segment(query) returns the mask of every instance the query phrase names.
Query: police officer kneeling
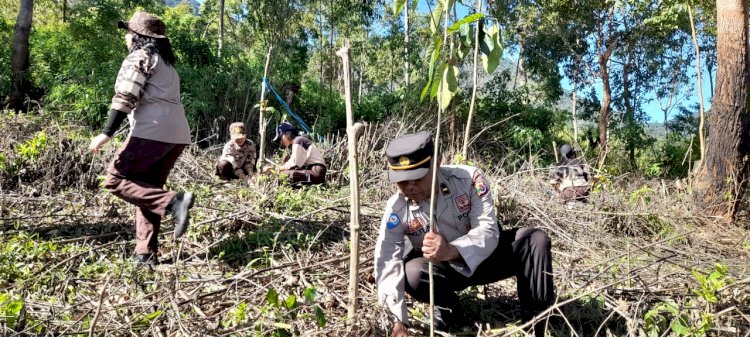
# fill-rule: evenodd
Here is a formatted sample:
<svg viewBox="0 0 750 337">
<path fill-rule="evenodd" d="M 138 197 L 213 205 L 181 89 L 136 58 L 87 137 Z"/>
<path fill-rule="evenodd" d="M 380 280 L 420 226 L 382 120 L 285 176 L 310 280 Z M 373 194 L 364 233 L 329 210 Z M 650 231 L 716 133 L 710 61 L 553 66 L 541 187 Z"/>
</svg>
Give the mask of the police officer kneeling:
<svg viewBox="0 0 750 337">
<path fill-rule="evenodd" d="M 433 262 L 434 294 L 436 309 L 434 313 L 436 328 L 443 330 L 450 329 L 459 308 L 457 292 L 470 286 L 488 284 L 513 276 L 517 277 L 518 291 L 524 322 L 546 309 L 554 300 L 551 248 L 549 237 L 542 230 L 527 228 L 505 231 L 499 231 L 490 186 L 480 170 L 472 166 L 448 165 L 438 168 L 436 192 L 435 222 L 437 233 L 427 231 L 429 220 L 432 172 L 431 167 L 433 153 L 433 144 L 430 132 L 420 132 L 393 139 L 386 150 L 389 180 L 397 184 L 399 191 L 388 200 L 380 227 L 375 256 L 375 273 L 379 302 L 387 307 L 395 319 L 390 336 L 397 337 L 408 336 L 408 316 L 404 295 L 405 291 L 419 302 L 429 302 L 429 289 L 428 260 Z M 543 324 L 538 324 L 535 333 L 543 337 Z M 407 252 L 406 238 L 413 248 Z"/>
</svg>

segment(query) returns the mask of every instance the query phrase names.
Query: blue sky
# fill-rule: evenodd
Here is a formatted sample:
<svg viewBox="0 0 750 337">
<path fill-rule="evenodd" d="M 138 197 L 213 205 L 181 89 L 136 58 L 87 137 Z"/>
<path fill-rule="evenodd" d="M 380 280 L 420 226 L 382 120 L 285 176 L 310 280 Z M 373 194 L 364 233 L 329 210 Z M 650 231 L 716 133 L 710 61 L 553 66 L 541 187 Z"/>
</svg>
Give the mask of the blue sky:
<svg viewBox="0 0 750 337">
<path fill-rule="evenodd" d="M 695 65 L 693 64 L 686 70 L 690 75 L 690 82 L 682 91 L 684 94 L 676 98 L 677 102 L 683 106 L 692 106 L 698 103 L 699 97 L 695 89 L 697 80 Z M 649 101 L 640 107 L 649 117 L 651 122 L 662 123 L 664 119 L 663 113 L 655 96 L 652 92 L 642 99 Z M 710 91 L 710 83 L 707 77 L 709 74 L 703 69 L 703 90 L 704 103 L 706 110 L 710 107 L 710 99 L 713 95 Z M 469 13 L 470 7 L 457 2 L 456 13 L 458 17 L 464 17 Z M 423 14 L 429 12 L 429 7 L 426 1 L 418 1 L 417 11 Z M 595 84 L 595 91 L 600 98 L 602 91 L 601 81 Z M 569 81 L 563 81 L 562 86 L 567 91 L 571 91 L 572 87 Z M 512 56 L 509 51 L 502 56 L 513 61 L 517 56 Z M 670 116 L 674 116 L 679 111 L 675 108 L 670 112 Z M 387 3 L 389 10 L 393 1 L 388 1 Z M 714 80 L 715 84 L 715 73 L 710 75 Z M 200 4 L 205 0 L 195 0 Z M 579 95 L 585 94 L 579 91 Z"/>
<path fill-rule="evenodd" d="M 671 119 L 678 111 L 677 106 L 691 107 L 699 102 L 699 96 L 696 89 L 697 83 L 695 64 L 691 64 L 685 71 L 690 75 L 690 82 L 684 87 L 679 96 L 673 99 L 674 108 L 668 113 Z M 641 106 L 641 110 L 649 116 L 651 122 L 660 123 L 664 123 L 664 116 L 657 99 L 653 91 L 642 98 L 646 102 Z M 712 95 L 708 77 L 709 75 L 714 79 L 713 83 L 715 84 L 715 74 L 709 74 L 703 67 L 702 88 L 704 102 L 704 106 L 707 111 L 710 106 L 710 99 Z M 460 18 L 466 16 L 471 9 L 469 6 L 457 3 L 456 15 Z M 426 1 L 419 1 L 417 9 L 420 13 L 425 14 L 429 12 L 429 7 Z M 600 80 L 594 84 L 595 91 L 600 99 L 601 98 L 603 89 Z M 517 59 L 517 55 L 506 49 L 503 56 L 505 58 L 514 61 Z M 567 79 L 562 82 L 563 89 L 569 92 L 573 89 L 571 83 Z M 585 95 L 590 89 L 587 88 L 585 92 L 578 91 L 578 95 Z M 664 100 L 662 104 L 666 104 L 666 100 Z"/>
</svg>

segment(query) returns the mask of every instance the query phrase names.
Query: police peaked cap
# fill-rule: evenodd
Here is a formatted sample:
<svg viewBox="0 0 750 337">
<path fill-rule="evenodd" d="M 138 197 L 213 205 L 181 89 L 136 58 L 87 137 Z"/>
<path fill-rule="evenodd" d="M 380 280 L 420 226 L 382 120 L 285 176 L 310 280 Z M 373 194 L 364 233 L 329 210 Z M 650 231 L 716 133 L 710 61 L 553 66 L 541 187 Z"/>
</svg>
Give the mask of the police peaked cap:
<svg viewBox="0 0 750 337">
<path fill-rule="evenodd" d="M 386 150 L 386 158 L 388 162 L 388 177 L 391 182 L 398 182 L 421 179 L 429 172 L 434 146 L 431 133 L 426 131 L 405 135 L 392 140 Z"/>
</svg>

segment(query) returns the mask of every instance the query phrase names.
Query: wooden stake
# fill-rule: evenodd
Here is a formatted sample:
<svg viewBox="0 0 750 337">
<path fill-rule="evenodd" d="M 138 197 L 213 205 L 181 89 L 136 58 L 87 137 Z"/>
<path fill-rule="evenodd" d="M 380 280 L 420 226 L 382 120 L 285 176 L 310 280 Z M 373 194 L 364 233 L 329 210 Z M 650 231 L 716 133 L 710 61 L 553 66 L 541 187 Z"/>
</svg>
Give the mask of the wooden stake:
<svg viewBox="0 0 750 337">
<path fill-rule="evenodd" d="M 265 161 L 265 143 L 266 125 L 266 121 L 264 116 L 265 104 L 266 83 L 265 82 L 267 78 L 269 69 L 271 54 L 273 47 L 269 47 L 267 54 L 267 58 L 265 63 L 259 106 L 259 135 L 258 135 L 260 142 L 259 146 L 258 163 L 258 168 L 255 172 L 261 172 L 263 165 Z"/>
<path fill-rule="evenodd" d="M 360 214 L 359 205 L 360 207 L 358 176 L 357 149 L 357 129 L 354 125 L 353 117 L 351 91 L 349 47 L 349 42 L 347 41 L 344 47 L 337 51 L 336 55 L 342 59 L 343 67 L 343 77 L 345 93 L 345 100 L 347 127 L 349 172 L 350 184 L 350 229 L 351 233 L 350 262 L 350 270 L 348 292 L 349 296 L 348 307 L 348 317 L 350 321 L 350 327 L 356 325 L 357 314 L 358 282 L 359 260 Z"/>
<path fill-rule="evenodd" d="M 553 152 L 555 156 L 555 162 L 558 163 L 560 162 L 558 155 L 557 144 L 556 146 L 556 141 L 553 140 L 552 143 L 553 148 Z"/>
<path fill-rule="evenodd" d="M 434 151 L 432 161 L 432 178 L 431 187 L 430 210 L 430 217 L 428 231 L 439 233 L 437 226 L 435 212 L 437 196 L 436 194 L 437 188 L 438 166 L 440 160 L 438 156 L 440 154 L 439 149 L 442 119 L 442 114 L 445 108 L 438 104 L 438 111 L 436 132 L 434 137 Z M 432 261 L 428 261 L 429 289 L 429 293 L 430 337 L 434 337 L 435 333 L 434 314 L 435 310 L 433 265 Z M 445 5 L 445 12 L 444 39 L 443 45 L 445 45 L 447 40 L 447 30 L 449 18 L 449 7 Z M 443 90 L 446 90 L 443 85 L 445 81 L 441 78 L 438 90 L 440 97 L 443 93 Z"/>
<path fill-rule="evenodd" d="M 478 21 L 476 26 L 475 39 L 473 63 L 473 86 L 469 112 L 465 131 L 462 152 L 463 159 L 468 161 L 468 148 L 470 141 L 470 132 L 475 105 L 477 92 L 478 70 L 478 61 L 479 39 L 479 34 L 480 26 Z M 477 0 L 477 13 L 481 13 L 482 4 L 482 0 Z"/>
</svg>

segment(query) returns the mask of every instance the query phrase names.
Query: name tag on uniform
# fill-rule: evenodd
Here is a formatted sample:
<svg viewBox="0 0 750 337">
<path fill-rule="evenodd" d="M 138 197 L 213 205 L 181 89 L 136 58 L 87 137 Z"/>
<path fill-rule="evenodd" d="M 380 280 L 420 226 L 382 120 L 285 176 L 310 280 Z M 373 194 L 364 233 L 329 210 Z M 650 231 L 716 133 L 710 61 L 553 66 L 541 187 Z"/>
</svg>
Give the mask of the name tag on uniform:
<svg viewBox="0 0 750 337">
<path fill-rule="evenodd" d="M 410 236 L 417 236 L 426 233 L 426 224 L 423 219 L 419 218 L 420 217 L 415 217 L 407 224 L 405 232 Z"/>
</svg>

